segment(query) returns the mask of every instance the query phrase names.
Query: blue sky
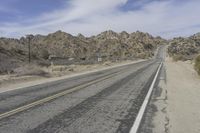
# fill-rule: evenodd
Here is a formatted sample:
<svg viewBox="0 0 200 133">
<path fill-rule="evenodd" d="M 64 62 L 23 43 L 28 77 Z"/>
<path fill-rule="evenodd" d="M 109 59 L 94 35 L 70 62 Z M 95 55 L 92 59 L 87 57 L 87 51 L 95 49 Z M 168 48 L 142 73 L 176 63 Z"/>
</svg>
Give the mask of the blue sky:
<svg viewBox="0 0 200 133">
<path fill-rule="evenodd" d="M 64 5 L 64 1 L 62 0 L 26 0 L 2 0 L 0 3 L 0 18 L 1 22 L 5 22 L 20 21 L 20 19 L 27 19 L 31 16 L 32 17 L 36 17 L 41 14 L 45 12 L 50 12 L 53 10 L 59 9 L 60 8 L 64 8 L 63 3 Z"/>
<path fill-rule="evenodd" d="M 94 35 L 106 30 L 113 30 L 119 32 L 123 31 L 132 32 L 139 30 L 144 32 L 148 32 L 156 36 L 158 35 L 166 38 L 170 38 L 178 36 L 188 36 L 198 32 L 200 32 L 200 0 L 0 0 L 0 36 L 9 37 L 19 37 L 28 34 L 46 34 L 60 30 L 76 35 L 79 33 L 89 36 Z"/>
</svg>

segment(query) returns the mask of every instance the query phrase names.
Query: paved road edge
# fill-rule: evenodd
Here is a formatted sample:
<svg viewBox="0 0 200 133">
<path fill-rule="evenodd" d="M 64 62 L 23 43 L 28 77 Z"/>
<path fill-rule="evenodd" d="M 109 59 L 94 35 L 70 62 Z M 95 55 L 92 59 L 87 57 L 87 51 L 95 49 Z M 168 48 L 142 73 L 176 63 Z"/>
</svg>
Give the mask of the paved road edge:
<svg viewBox="0 0 200 133">
<path fill-rule="evenodd" d="M 143 103 L 136 118 L 132 127 L 129 133 L 137 133 L 139 128 L 144 114 L 147 106 L 149 102 L 154 86 L 158 77 L 160 71 L 163 64 L 163 62 L 161 62 L 158 68 L 155 76 L 152 83 L 146 96 L 144 101 L 143 102 Z"/>
</svg>

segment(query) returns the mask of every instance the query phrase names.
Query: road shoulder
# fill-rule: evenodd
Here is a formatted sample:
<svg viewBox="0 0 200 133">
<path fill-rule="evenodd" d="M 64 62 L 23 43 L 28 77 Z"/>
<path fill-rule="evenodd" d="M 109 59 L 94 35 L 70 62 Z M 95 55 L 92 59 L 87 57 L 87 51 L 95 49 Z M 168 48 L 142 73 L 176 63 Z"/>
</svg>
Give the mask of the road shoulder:
<svg viewBox="0 0 200 133">
<path fill-rule="evenodd" d="M 194 71 L 193 66 L 190 62 L 174 62 L 170 59 L 168 57 L 165 63 L 166 73 L 166 81 L 165 78 L 165 74 L 161 74 L 160 79 L 160 83 L 156 88 L 154 92 L 151 100 L 147 109 L 142 127 L 140 132 L 145 133 L 145 132 L 152 133 L 200 133 L 200 111 L 199 113 L 200 107 L 200 79 L 196 72 Z"/>
</svg>

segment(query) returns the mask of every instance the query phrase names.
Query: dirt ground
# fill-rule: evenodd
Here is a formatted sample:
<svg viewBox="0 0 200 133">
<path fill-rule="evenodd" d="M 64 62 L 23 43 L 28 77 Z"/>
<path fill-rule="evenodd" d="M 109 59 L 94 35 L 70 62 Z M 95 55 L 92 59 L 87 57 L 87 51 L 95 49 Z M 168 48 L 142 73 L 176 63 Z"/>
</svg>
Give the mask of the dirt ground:
<svg viewBox="0 0 200 133">
<path fill-rule="evenodd" d="M 191 62 L 173 62 L 171 59 L 167 58 L 165 63 L 166 73 L 166 80 L 161 80 L 159 86 L 162 90 L 160 95 L 155 99 L 154 98 L 155 103 L 154 104 L 156 108 L 153 119 L 153 128 L 152 132 L 155 133 L 200 133 L 200 79 L 196 72 L 194 70 L 193 66 Z"/>
</svg>

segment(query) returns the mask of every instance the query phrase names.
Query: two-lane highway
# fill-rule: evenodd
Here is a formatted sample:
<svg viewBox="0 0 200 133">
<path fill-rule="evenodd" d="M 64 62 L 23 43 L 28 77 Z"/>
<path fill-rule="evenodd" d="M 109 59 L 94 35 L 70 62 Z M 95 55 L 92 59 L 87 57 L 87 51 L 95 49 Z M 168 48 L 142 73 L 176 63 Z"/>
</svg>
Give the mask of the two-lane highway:
<svg viewBox="0 0 200 133">
<path fill-rule="evenodd" d="M 12 91 L 6 92 L 0 94 L 0 132 L 5 133 L 56 133 L 89 133 L 93 132 L 98 133 L 129 132 L 146 95 L 152 82 L 161 60 L 158 58 L 146 61 L 97 72 L 68 79 L 65 79 L 49 83 L 34 86 Z"/>
</svg>

